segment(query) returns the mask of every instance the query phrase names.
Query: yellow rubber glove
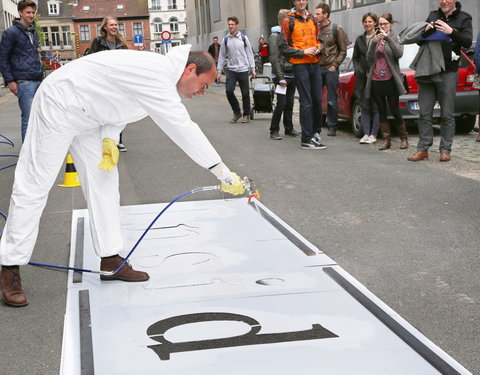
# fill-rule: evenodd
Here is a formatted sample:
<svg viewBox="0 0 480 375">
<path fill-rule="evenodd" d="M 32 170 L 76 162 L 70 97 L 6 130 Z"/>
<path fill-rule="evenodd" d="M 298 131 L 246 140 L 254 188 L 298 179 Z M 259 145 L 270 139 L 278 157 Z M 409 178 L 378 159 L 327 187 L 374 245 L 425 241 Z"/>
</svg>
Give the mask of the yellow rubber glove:
<svg viewBox="0 0 480 375">
<path fill-rule="evenodd" d="M 232 172 L 231 171 L 231 175 L 233 178 L 233 182 L 230 186 L 222 182 L 221 187 L 222 191 L 226 192 L 230 194 L 235 195 L 243 194 L 245 191 L 245 189 L 241 182 L 240 178 L 236 173 Z"/>
<path fill-rule="evenodd" d="M 99 165 L 100 169 L 110 171 L 117 165 L 119 158 L 119 151 L 117 146 L 114 140 L 109 138 L 103 138 L 102 158 L 103 157 Z"/>
</svg>

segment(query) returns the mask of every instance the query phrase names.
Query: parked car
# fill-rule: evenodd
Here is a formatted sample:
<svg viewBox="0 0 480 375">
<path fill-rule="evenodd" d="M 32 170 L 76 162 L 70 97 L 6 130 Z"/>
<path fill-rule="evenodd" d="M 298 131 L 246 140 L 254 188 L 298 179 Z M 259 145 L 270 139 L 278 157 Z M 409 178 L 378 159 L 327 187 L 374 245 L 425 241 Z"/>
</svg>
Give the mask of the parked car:
<svg viewBox="0 0 480 375">
<path fill-rule="evenodd" d="M 462 51 L 459 65 L 457 91 L 455 105 L 456 132 L 461 133 L 470 132 L 474 127 L 478 110 L 478 91 L 472 87 L 474 76 L 474 64 L 472 60 L 473 50 Z M 360 139 L 363 135 L 363 131 L 361 123 L 361 104 L 359 98 L 355 97 L 354 88 L 355 78 L 352 59 L 353 51 L 353 44 L 347 50 L 347 56 L 340 67 L 338 95 L 339 118 L 351 121 L 353 133 Z M 409 66 L 417 53 L 419 46 L 415 44 L 404 45 L 404 53 L 399 62 L 401 71 L 406 74 L 409 89 L 409 93 L 400 97 L 399 105 L 401 113 L 408 126 L 416 125 L 419 117 L 418 94 L 418 85 L 414 78 L 415 72 Z M 433 116 L 434 123 L 440 121 L 440 107 L 437 101 Z M 323 99 L 323 113 L 326 114 L 326 89 L 324 88 Z"/>
</svg>

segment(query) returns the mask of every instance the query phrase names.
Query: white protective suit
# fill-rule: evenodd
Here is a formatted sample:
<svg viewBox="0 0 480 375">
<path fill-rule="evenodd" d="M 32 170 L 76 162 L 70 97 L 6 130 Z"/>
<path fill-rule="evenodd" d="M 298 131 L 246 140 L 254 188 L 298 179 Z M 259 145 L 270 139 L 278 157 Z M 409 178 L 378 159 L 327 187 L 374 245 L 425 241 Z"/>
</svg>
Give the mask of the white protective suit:
<svg viewBox="0 0 480 375">
<path fill-rule="evenodd" d="M 197 125 L 192 121 L 177 92 L 176 85 L 184 70 L 191 46 L 183 45 L 172 49 L 166 56 L 152 53 L 129 50 L 104 51 L 83 57 L 70 63 L 48 76 L 39 87 L 32 105 L 27 135 L 18 159 L 8 218 L 0 244 L 0 265 L 23 265 L 29 262 L 38 235 L 39 221 L 47 200 L 48 194 L 64 162 L 67 152 L 71 152 L 88 206 L 91 232 L 95 251 L 99 257 L 111 256 L 124 251 L 120 220 L 120 200 L 118 184 L 118 171 L 116 167 L 111 171 L 101 170 L 98 165 L 102 157 L 102 138 L 111 138 L 116 141 L 126 124 L 150 116 L 159 127 L 200 166 L 209 168 L 221 162 L 220 157 Z"/>
</svg>

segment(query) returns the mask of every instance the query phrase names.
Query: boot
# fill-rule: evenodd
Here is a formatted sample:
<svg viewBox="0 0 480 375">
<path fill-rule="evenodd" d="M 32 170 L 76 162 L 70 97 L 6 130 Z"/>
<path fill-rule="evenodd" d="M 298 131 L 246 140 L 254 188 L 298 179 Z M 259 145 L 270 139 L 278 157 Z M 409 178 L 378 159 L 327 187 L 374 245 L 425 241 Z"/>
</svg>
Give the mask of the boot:
<svg viewBox="0 0 480 375">
<path fill-rule="evenodd" d="M 140 282 L 149 280 L 149 275 L 144 272 L 134 270 L 128 261 L 114 274 L 112 275 L 100 275 L 101 280 L 109 281 L 110 280 L 120 280 L 130 282 Z M 113 271 L 118 268 L 124 259 L 118 255 L 102 258 L 101 259 L 100 271 Z"/>
<path fill-rule="evenodd" d="M 381 150 L 385 150 L 390 148 L 391 146 L 391 138 L 390 125 L 388 121 L 386 122 L 381 122 L 380 125 L 381 132 L 383 136 L 384 140 L 383 142 L 378 149 Z"/>
<path fill-rule="evenodd" d="M 18 266 L 11 266 L 9 267 L 3 266 L 0 272 L 0 286 L 2 290 L 2 298 L 6 304 L 16 307 L 20 307 L 28 305 L 28 301 L 25 295 L 21 285 L 20 271 Z"/>
<path fill-rule="evenodd" d="M 397 125 L 397 129 L 399 133 L 401 141 L 399 149 L 406 149 L 409 147 L 408 136 L 408 135 L 405 122 L 401 123 L 403 124 Z"/>
</svg>

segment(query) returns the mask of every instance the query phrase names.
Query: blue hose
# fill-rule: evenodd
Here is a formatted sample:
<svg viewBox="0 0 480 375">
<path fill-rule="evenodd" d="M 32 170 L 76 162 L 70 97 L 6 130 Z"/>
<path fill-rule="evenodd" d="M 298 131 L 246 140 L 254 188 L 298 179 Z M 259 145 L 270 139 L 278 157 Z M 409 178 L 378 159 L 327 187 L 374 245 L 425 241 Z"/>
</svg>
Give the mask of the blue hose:
<svg viewBox="0 0 480 375">
<path fill-rule="evenodd" d="M 216 190 L 220 189 L 220 186 L 208 186 L 194 189 L 184 193 L 174 199 L 165 207 L 162 210 L 154 219 L 140 237 L 127 255 L 124 259 L 122 263 L 112 272 L 97 271 L 86 269 L 76 268 L 72 267 L 60 266 L 46 264 L 33 262 L 29 262 L 28 264 L 35 266 L 50 268 L 67 270 L 71 270 L 80 272 L 84 272 L 105 274 L 112 275 L 118 272 L 125 264 L 136 249 L 139 244 L 161 215 L 172 205 L 177 201 L 188 195 L 198 192 L 212 190 Z"/>
<path fill-rule="evenodd" d="M 6 169 L 15 165 L 17 164 L 15 163 L 8 165 L 0 168 L 0 171 Z M 18 159 L 18 155 L 12 155 L 8 154 L 10 155 L 0 155 L 0 157 L 17 157 Z"/>
</svg>

